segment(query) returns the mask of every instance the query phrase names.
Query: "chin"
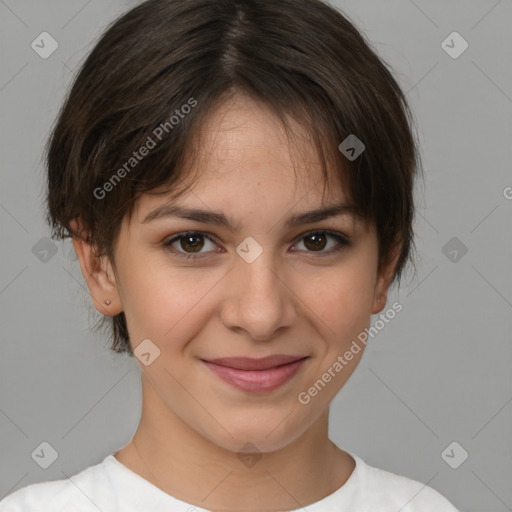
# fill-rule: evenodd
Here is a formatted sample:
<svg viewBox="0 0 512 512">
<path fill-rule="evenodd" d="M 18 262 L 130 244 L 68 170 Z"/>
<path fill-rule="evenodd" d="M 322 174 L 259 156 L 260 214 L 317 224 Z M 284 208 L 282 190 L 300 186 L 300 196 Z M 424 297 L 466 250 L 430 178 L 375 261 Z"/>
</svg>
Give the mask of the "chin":
<svg viewBox="0 0 512 512">
<path fill-rule="evenodd" d="M 252 450 L 252 445 L 256 446 L 256 451 L 262 453 L 270 453 L 283 449 L 301 436 L 309 425 L 299 425 L 290 423 L 293 413 L 286 419 L 288 413 L 284 414 L 279 410 L 279 414 L 272 413 L 262 417 L 254 413 L 251 417 L 246 416 L 238 421 L 226 422 L 227 428 L 231 436 L 222 429 L 216 431 L 220 436 L 215 436 L 215 439 L 209 436 L 210 440 L 220 447 L 233 452 L 238 453 Z"/>
<path fill-rule="evenodd" d="M 247 435 L 242 434 L 233 436 L 233 438 L 228 437 L 221 440 L 214 440 L 219 447 L 232 452 L 239 456 L 240 456 L 244 453 L 270 453 L 278 451 L 284 448 L 290 444 L 291 440 L 289 435 L 283 435 L 278 437 L 270 436 L 267 437 L 268 432 L 255 435 L 251 432 L 247 432 Z"/>
</svg>

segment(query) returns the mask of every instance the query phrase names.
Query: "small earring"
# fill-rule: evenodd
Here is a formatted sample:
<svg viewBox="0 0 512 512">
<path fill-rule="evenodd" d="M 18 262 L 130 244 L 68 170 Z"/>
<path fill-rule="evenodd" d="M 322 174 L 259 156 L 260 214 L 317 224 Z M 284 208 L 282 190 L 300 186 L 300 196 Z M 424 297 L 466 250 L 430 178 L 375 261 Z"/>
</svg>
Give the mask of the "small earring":
<svg viewBox="0 0 512 512">
<path fill-rule="evenodd" d="M 377 301 L 377 303 L 380 303 L 381 298 L 378 298 Z"/>
<path fill-rule="evenodd" d="M 111 300 L 107 300 L 109 299 L 105 300 L 105 303 L 107 306 L 111 304 Z"/>
</svg>

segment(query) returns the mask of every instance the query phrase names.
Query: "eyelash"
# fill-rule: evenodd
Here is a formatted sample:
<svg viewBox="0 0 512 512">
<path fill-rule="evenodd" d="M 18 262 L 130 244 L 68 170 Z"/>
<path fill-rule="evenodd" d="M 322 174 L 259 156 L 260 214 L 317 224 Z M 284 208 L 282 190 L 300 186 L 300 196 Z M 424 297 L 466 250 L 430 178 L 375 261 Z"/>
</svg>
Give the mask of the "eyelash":
<svg viewBox="0 0 512 512">
<path fill-rule="evenodd" d="M 188 259 L 199 259 L 213 251 L 209 251 L 205 253 L 187 253 L 177 250 L 172 247 L 173 243 L 191 235 L 198 235 L 207 239 L 215 244 L 213 238 L 206 233 L 199 231 L 188 231 L 179 234 L 171 239 L 163 242 L 162 245 L 164 249 L 179 257 L 182 257 Z M 301 236 L 298 241 L 301 241 L 309 236 L 318 234 L 331 236 L 339 243 L 336 247 L 327 251 L 305 251 L 313 254 L 316 253 L 321 257 L 333 254 L 351 246 L 352 242 L 347 237 L 342 235 L 339 233 L 326 230 L 319 230 L 315 231 L 311 231 Z"/>
</svg>

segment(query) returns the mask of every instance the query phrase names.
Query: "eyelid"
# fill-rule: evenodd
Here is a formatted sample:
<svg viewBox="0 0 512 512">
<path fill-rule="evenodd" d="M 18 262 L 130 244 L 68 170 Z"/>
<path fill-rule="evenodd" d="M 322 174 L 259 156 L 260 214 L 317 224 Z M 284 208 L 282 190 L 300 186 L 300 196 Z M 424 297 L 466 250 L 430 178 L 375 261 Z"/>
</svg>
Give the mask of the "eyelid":
<svg viewBox="0 0 512 512">
<path fill-rule="evenodd" d="M 294 242 L 299 241 L 304 238 L 310 235 L 320 233 L 329 235 L 334 237 L 343 238 L 345 241 L 350 242 L 350 237 L 346 234 L 342 232 L 325 228 L 319 228 L 315 229 L 311 229 L 297 236 L 293 241 Z"/>
<path fill-rule="evenodd" d="M 190 235 L 196 235 L 201 236 L 216 245 L 220 245 L 216 241 L 216 237 L 210 233 L 205 231 L 191 230 L 186 231 L 181 231 L 165 239 L 162 243 L 165 247 L 169 247 L 175 242 Z M 181 253 L 184 254 L 195 254 L 193 253 Z M 194 253 L 197 254 L 208 254 L 206 253 Z"/>
<path fill-rule="evenodd" d="M 323 234 L 331 237 L 335 239 L 338 243 L 336 247 L 326 251 L 314 251 L 292 250 L 292 252 L 303 252 L 309 255 L 315 256 L 316 253 L 318 255 L 316 257 L 328 256 L 340 252 L 344 248 L 348 248 L 352 246 L 352 242 L 351 238 L 347 235 L 341 232 L 327 229 L 318 229 L 313 229 L 301 234 L 293 240 L 293 245 L 295 245 L 304 239 L 311 235 L 316 234 Z"/>
<path fill-rule="evenodd" d="M 322 257 L 331 255 L 339 252 L 344 248 L 348 248 L 352 246 L 352 242 L 351 237 L 341 232 L 332 230 L 319 228 L 310 230 L 300 234 L 292 240 L 293 246 L 309 236 L 315 234 L 323 234 L 334 238 L 338 243 L 336 247 L 326 251 L 316 251 L 292 250 L 292 252 L 304 253 L 316 257 Z M 210 233 L 197 230 L 189 230 L 187 231 L 179 232 L 164 240 L 161 245 L 168 251 L 175 255 L 188 259 L 200 259 L 207 256 L 212 253 L 219 253 L 216 250 L 196 253 L 192 252 L 189 253 L 177 250 L 172 247 L 172 244 L 189 235 L 198 235 L 207 239 L 217 246 L 216 237 Z"/>
</svg>

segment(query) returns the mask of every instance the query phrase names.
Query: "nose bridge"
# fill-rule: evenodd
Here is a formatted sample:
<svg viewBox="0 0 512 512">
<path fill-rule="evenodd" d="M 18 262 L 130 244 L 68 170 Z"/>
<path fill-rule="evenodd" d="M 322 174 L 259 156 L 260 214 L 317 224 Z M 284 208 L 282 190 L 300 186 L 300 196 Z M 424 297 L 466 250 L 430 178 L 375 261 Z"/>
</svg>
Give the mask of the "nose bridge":
<svg viewBox="0 0 512 512">
<path fill-rule="evenodd" d="M 270 250 L 264 250 L 252 261 L 241 258 L 237 263 L 237 267 L 235 273 L 235 277 L 240 285 L 238 288 L 240 301 L 241 300 L 256 304 L 264 300 L 263 306 L 270 305 L 269 301 L 273 303 L 277 301 L 280 297 L 282 290 L 280 290 L 281 284 L 279 280 L 276 276 L 277 270 L 274 257 Z"/>
<path fill-rule="evenodd" d="M 274 269 L 276 265 L 274 254 L 269 245 L 263 246 L 251 236 L 248 236 L 240 243 L 236 249 L 237 254 L 239 258 L 236 262 L 236 269 L 235 273 L 239 279 L 244 280 L 247 286 L 262 288 L 273 285 L 276 273 Z M 264 244 L 260 239 L 260 242 Z"/>
<path fill-rule="evenodd" d="M 274 295 L 277 290 L 279 282 L 276 276 L 277 270 L 273 257 L 268 250 L 266 255 L 261 255 L 251 263 L 245 261 L 237 263 L 239 267 L 237 275 L 242 285 L 246 287 L 249 293 L 268 295 Z"/>
<path fill-rule="evenodd" d="M 279 268 L 277 268 L 273 253 L 269 250 L 257 249 L 249 240 L 249 246 L 240 245 L 237 250 L 240 256 L 235 265 L 230 277 L 232 285 L 227 304 L 223 311 L 223 320 L 226 326 L 232 328 L 243 328 L 255 339 L 269 339 L 275 330 L 291 322 L 294 309 L 289 292 L 278 277 Z M 254 250 L 258 250 L 259 254 L 255 257 Z M 249 251 L 243 252 L 244 248 Z"/>
</svg>

